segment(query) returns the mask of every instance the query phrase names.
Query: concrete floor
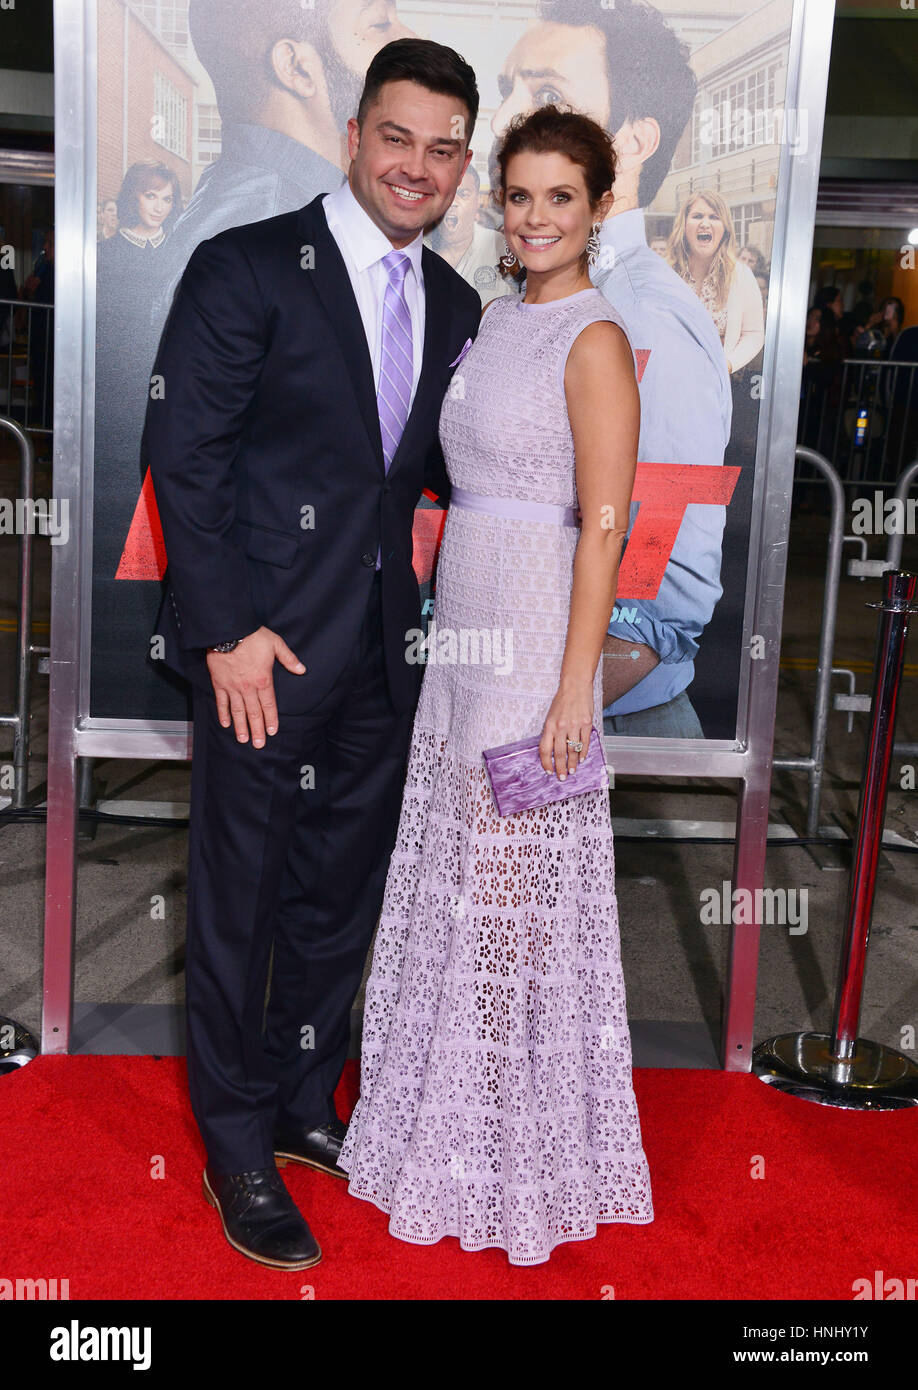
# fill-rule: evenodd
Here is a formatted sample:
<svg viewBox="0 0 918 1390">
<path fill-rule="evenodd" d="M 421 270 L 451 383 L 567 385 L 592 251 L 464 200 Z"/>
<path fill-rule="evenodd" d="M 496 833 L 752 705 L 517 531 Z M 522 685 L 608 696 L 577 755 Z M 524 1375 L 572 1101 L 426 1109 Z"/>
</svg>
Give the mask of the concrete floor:
<svg viewBox="0 0 918 1390">
<path fill-rule="evenodd" d="M 75 1051 L 181 1052 L 187 833 L 182 828 L 103 825 L 80 837 L 75 999 Z M 619 835 L 617 883 L 624 967 L 636 1065 L 716 1066 L 729 928 L 700 924 L 700 894 L 732 876 L 732 846 L 676 843 Z M 808 891 L 808 931 L 791 936 L 786 927 L 765 926 L 762 933 L 755 1039 L 790 1030 L 829 1030 L 846 899 L 848 858 L 844 850 L 790 846 L 768 850 L 767 885 Z M 886 851 L 881 858 L 860 1033 L 909 1052 L 907 1029 L 918 1024 L 918 854 Z M 0 1011 L 35 1031 L 40 1029 L 44 848 L 43 823 L 1 822 L 0 835 Z M 827 527 L 821 515 L 796 514 L 792 524 L 775 747 L 778 757 L 808 752 Z M 733 822 L 736 802 L 732 782 L 618 778 L 612 801 L 614 821 L 651 817 Z M 862 770 L 866 716 L 855 715 L 851 734 L 844 713 L 831 714 L 821 823 L 853 828 Z M 189 765 L 105 760 L 94 765 L 99 797 L 188 802 Z M 834 665 L 861 665 L 857 688 L 869 692 L 877 614 L 864 605 L 880 596 L 880 583 L 842 580 Z M 0 710 L 12 710 L 17 539 L 0 535 Z M 918 849 L 918 791 L 900 789 L 902 759 L 895 758 L 885 824 Z M 771 819 L 804 830 L 806 776 L 777 772 L 773 781 Z M 918 741 L 918 636 L 913 632 L 897 727 L 898 740 Z M 31 785 L 42 800 L 46 750 L 47 678 L 35 677 Z M 38 538 L 35 589 L 36 642 L 47 643 L 49 542 Z M 0 442 L 0 496 L 16 496 L 15 458 L 8 446 Z M 918 565 L 916 537 L 907 537 L 903 567 Z M 49 472 L 40 468 L 34 493 L 50 496 Z M 11 733 L 0 728 L 0 764 L 10 757 Z M 354 1047 L 359 1035 L 361 993 L 354 1008 Z M 155 894 L 165 901 L 161 918 L 150 910 Z"/>
</svg>

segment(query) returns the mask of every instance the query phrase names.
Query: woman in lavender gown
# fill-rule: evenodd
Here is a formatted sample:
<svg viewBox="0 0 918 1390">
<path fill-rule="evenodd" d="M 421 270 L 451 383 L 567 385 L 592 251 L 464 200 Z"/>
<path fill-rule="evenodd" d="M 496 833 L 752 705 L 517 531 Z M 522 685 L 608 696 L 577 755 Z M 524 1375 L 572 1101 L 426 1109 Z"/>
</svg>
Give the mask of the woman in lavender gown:
<svg viewBox="0 0 918 1390">
<path fill-rule="evenodd" d="M 439 558 L 431 643 L 414 728 L 398 835 L 389 871 L 366 996 L 360 1096 L 339 1157 L 352 1193 L 387 1211 L 392 1235 L 422 1245 L 455 1235 L 466 1251 L 499 1246 L 517 1266 L 544 1262 L 558 1243 L 594 1237 L 599 1223 L 653 1221 L 651 1190 L 631 1075 L 631 1050 L 620 954 L 609 794 L 594 790 L 499 819 L 481 750 L 537 734 L 545 773 L 574 781 L 593 726 L 602 731 L 601 652 L 613 606 L 636 464 L 639 406 L 632 351 L 617 315 L 590 282 L 588 253 L 610 201 L 616 159 L 607 133 L 584 116 L 545 106 L 511 126 L 499 154 L 505 239 L 526 270 L 525 298 L 499 297 L 485 309 L 478 337 L 459 365 L 441 411 L 440 435 L 453 490 Z M 488 659 L 471 660 L 471 637 L 489 640 Z"/>
</svg>

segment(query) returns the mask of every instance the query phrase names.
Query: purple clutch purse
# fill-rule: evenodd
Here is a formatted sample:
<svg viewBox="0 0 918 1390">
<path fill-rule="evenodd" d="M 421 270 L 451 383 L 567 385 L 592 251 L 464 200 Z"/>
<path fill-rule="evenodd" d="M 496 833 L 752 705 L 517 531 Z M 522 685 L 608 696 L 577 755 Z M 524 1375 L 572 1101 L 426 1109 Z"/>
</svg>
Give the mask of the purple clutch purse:
<svg viewBox="0 0 918 1390">
<path fill-rule="evenodd" d="M 586 758 L 579 765 L 576 774 L 569 774 L 563 783 L 554 772 L 547 776 L 539 757 L 539 735 L 484 750 L 483 756 L 500 817 L 562 800 L 591 791 L 608 790 L 609 783 L 603 744 L 594 726 L 590 734 Z"/>
</svg>

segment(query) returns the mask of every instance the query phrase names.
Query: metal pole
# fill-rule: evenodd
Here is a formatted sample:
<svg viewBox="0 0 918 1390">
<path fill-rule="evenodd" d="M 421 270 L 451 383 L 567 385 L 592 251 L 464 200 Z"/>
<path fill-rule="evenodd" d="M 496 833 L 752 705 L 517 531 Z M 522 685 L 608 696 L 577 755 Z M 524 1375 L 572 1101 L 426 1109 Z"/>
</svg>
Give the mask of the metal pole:
<svg viewBox="0 0 918 1390">
<path fill-rule="evenodd" d="M 877 862 L 882 839 L 898 694 L 904 663 L 909 614 L 918 610 L 915 606 L 916 576 L 900 571 L 888 571 L 884 577 L 884 596 L 881 603 L 867 605 L 880 609 L 881 617 L 869 732 L 861 791 L 845 935 L 843 940 L 831 1054 L 843 1061 L 852 1058 L 855 1054 L 864 969 L 875 893 Z"/>
<path fill-rule="evenodd" d="M 915 601 L 918 576 L 890 570 L 884 576 L 883 602 L 867 604 L 881 611 L 871 709 L 846 922 L 840 958 L 839 979 L 832 1036 L 811 1033 L 782 1035 L 758 1045 L 753 1056 L 753 1069 L 762 1080 L 790 1094 L 824 1104 L 853 1109 L 895 1109 L 918 1105 L 918 1065 L 902 1053 L 857 1036 L 865 965 L 876 884 L 877 863 L 881 845 L 899 685 L 903 672 L 909 615 L 918 611 Z"/>
<path fill-rule="evenodd" d="M 796 106 L 810 113 L 808 150 L 794 156 L 786 142 L 781 146 L 777 186 L 786 192 L 776 204 L 772 263 L 781 266 L 779 286 L 771 292 L 781 311 L 770 316 L 765 342 L 764 375 L 772 390 L 763 400 L 758 425 L 754 496 L 762 498 L 761 510 L 749 533 L 748 551 L 758 575 L 755 603 L 744 630 L 745 639 L 767 634 L 761 658 L 744 660 L 740 689 L 741 723 L 749 755 L 739 794 L 733 869 L 735 890 L 750 889 L 757 904 L 764 879 L 788 530 L 800 392 L 800 363 L 804 334 L 824 109 L 835 5 L 813 0 L 793 6 L 786 89 Z M 752 924 L 731 922 L 720 1057 L 725 1070 L 748 1071 L 751 1066 L 761 912 Z M 778 399 L 794 408 L 776 409 Z"/>
<path fill-rule="evenodd" d="M 0 417 L 0 427 L 11 433 L 17 440 L 21 457 L 19 495 L 25 504 L 23 508 L 23 525 L 19 539 L 17 676 L 16 681 L 16 706 L 14 716 L 0 716 L 0 723 L 11 726 L 14 731 L 13 765 L 14 771 L 12 807 L 21 810 L 26 804 L 28 793 L 28 769 L 30 722 L 32 608 L 32 574 L 33 542 L 30 522 L 35 513 L 28 514 L 28 501 L 33 500 L 34 480 L 34 448 L 30 437 L 17 423 L 6 417 Z"/>
<path fill-rule="evenodd" d="M 800 445 L 795 452 L 798 461 L 807 463 L 824 474 L 830 493 L 831 515 L 818 660 L 816 689 L 810 751 L 808 758 L 774 758 L 773 765 L 776 769 L 807 770 L 809 783 L 807 804 L 806 835 L 817 835 L 831 692 L 832 668 L 844 533 L 845 495 L 838 473 L 822 454 Z"/>
<path fill-rule="evenodd" d="M 918 458 L 909 465 L 898 480 L 893 494 L 894 498 L 904 503 L 911 488 L 918 480 Z M 891 535 L 887 546 L 886 563 L 888 569 L 895 570 L 900 569 L 905 527 Z"/>
<path fill-rule="evenodd" d="M 51 623 L 49 676 L 46 869 L 43 962 L 42 1052 L 68 1053 L 72 1026 L 74 941 L 76 906 L 76 838 L 77 822 L 75 733 L 79 717 L 81 596 L 83 580 L 81 556 L 85 555 L 83 470 L 92 460 L 91 392 L 85 389 L 87 362 L 93 361 L 92 321 L 86 322 L 86 270 L 95 232 L 95 192 L 86 169 L 86 150 L 95 150 L 96 130 L 93 105 L 96 91 L 95 0 L 56 0 L 54 11 L 54 67 L 57 150 L 55 166 L 57 244 L 56 248 L 54 414 L 54 496 L 69 507 L 71 522 L 69 544 L 54 547 L 51 576 Z"/>
</svg>

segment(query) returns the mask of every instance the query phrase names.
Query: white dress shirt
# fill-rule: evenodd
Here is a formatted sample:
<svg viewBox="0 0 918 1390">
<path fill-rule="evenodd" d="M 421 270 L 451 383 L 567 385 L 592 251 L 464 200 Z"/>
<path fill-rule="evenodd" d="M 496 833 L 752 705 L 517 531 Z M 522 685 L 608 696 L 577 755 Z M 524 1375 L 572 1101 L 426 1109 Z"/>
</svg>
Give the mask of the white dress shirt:
<svg viewBox="0 0 918 1390">
<path fill-rule="evenodd" d="M 382 259 L 394 249 L 390 241 L 364 210 L 346 180 L 337 190 L 325 196 L 322 203 L 329 229 L 341 252 L 351 283 L 364 327 L 373 367 L 374 381 L 378 390 L 380 371 L 382 310 L 388 278 Z M 425 320 L 425 296 L 422 266 L 423 234 L 420 230 L 415 239 L 400 250 L 411 260 L 404 282 L 405 297 L 411 319 L 413 340 L 413 371 L 409 410 L 413 402 L 422 365 Z"/>
</svg>

